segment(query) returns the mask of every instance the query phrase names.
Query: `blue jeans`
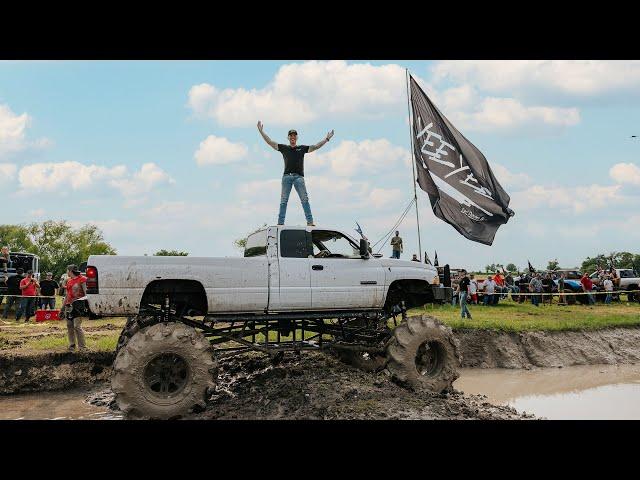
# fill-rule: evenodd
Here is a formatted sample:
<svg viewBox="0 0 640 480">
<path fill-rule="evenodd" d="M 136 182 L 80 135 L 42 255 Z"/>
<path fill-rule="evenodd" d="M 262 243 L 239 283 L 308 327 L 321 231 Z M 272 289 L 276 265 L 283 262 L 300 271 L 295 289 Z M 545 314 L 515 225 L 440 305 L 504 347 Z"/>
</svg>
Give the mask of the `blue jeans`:
<svg viewBox="0 0 640 480">
<path fill-rule="evenodd" d="M 461 291 L 460 296 L 461 318 L 465 318 L 465 314 L 466 312 L 466 316 L 470 319 L 472 318 L 467 306 L 467 302 L 468 294 L 467 292 L 462 292 Z"/>
<path fill-rule="evenodd" d="M 531 301 L 533 305 L 538 306 L 539 306 L 540 301 L 540 297 L 539 292 L 535 291 L 537 292 L 532 292 L 535 294 L 531 296 Z"/>
<path fill-rule="evenodd" d="M 401 252 L 397 250 L 392 250 L 392 257 L 390 258 L 399 259 L 400 259 L 400 254 Z"/>
<path fill-rule="evenodd" d="M 284 225 L 288 201 L 292 187 L 295 187 L 302 204 L 307 223 L 313 223 L 313 219 L 307 193 L 304 177 L 297 174 L 285 174 L 282 178 L 281 200 L 278 220 L 278 224 Z"/>
<path fill-rule="evenodd" d="M 23 312 L 27 322 L 34 313 L 36 301 L 36 297 L 32 296 L 23 296 L 20 300 L 19 306 L 16 312 L 16 321 L 21 319 Z"/>
<path fill-rule="evenodd" d="M 589 305 L 591 305 L 595 304 L 595 300 L 593 296 L 590 292 L 587 292 L 587 297 Z"/>
<path fill-rule="evenodd" d="M 603 303 L 607 304 L 610 304 L 612 300 L 612 295 L 609 291 L 606 295 L 605 302 Z"/>
<path fill-rule="evenodd" d="M 40 301 L 40 305 L 41 309 L 46 309 L 46 307 L 49 307 L 50 311 L 55 309 L 55 303 L 56 299 L 54 298 L 41 298 Z"/>
<path fill-rule="evenodd" d="M 494 305 L 494 294 L 486 294 L 486 292 L 483 296 L 483 304 L 486 305 Z"/>
</svg>

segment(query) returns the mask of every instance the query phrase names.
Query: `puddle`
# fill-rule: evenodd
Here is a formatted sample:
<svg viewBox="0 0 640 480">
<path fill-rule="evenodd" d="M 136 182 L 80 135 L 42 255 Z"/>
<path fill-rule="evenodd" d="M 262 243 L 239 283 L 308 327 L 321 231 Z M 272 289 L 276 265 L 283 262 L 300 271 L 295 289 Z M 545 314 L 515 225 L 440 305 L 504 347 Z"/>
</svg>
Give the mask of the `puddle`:
<svg viewBox="0 0 640 480">
<path fill-rule="evenodd" d="M 54 420 L 111 420 L 122 419 L 121 415 L 115 414 L 106 406 L 98 406 L 88 403 L 87 398 L 93 390 L 80 389 L 74 390 L 20 394 L 0 396 L 0 420 L 16 420 L 20 419 L 35 420 L 47 419 Z"/>
<path fill-rule="evenodd" d="M 640 419 L 640 365 L 599 365 L 595 366 L 579 366 L 560 368 L 548 368 L 531 370 L 489 369 L 462 369 L 454 387 L 468 394 L 482 394 L 487 396 L 489 402 L 496 404 L 507 404 L 520 411 L 551 419 Z"/>
</svg>

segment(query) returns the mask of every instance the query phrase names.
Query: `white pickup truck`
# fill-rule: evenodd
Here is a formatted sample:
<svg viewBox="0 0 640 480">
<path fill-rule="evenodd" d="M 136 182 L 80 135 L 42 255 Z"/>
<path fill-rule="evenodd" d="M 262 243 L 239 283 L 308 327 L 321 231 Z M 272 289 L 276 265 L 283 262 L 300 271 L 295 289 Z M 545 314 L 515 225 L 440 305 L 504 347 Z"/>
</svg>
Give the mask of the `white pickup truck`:
<svg viewBox="0 0 640 480">
<path fill-rule="evenodd" d="M 314 227 L 272 226 L 248 236 L 243 258 L 136 256 L 90 256 L 87 263 L 89 307 L 94 314 L 105 316 L 136 315 L 148 305 L 162 304 L 168 295 L 182 314 L 218 314 L 340 310 L 380 310 L 405 299 L 408 306 L 426 303 L 434 299 L 432 285 L 437 282 L 438 274 L 435 268 L 424 263 L 382 258 L 360 250 L 360 243 L 339 230 Z"/>
<path fill-rule="evenodd" d="M 243 258 L 90 256 L 86 270 L 88 303 L 92 313 L 104 316 L 129 316 L 128 321 L 120 336 L 112 377 L 112 388 L 119 406 L 131 418 L 175 418 L 197 407 L 203 408 L 215 382 L 218 360 L 253 349 L 267 354 L 276 362 L 286 351 L 317 350 L 330 351 L 346 362 L 368 371 L 386 368 L 398 382 L 411 388 L 439 392 L 449 390 L 457 377 L 459 358 L 451 329 L 426 316 L 407 316 L 407 308 L 450 298 L 451 289 L 438 284 L 438 273 L 434 267 L 419 262 L 388 259 L 373 255 L 365 238 L 358 242 L 338 229 L 314 227 L 272 226 L 256 232 L 248 237 Z M 396 315 L 400 312 L 403 318 L 398 326 Z"/>
</svg>

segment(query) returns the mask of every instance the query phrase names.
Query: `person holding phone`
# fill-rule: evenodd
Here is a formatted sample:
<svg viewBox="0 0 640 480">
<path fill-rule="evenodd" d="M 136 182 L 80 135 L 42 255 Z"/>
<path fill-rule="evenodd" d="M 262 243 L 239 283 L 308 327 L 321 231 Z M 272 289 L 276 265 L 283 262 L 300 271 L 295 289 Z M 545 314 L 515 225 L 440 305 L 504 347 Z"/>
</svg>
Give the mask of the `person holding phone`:
<svg viewBox="0 0 640 480">
<path fill-rule="evenodd" d="M 16 321 L 20 321 L 23 312 L 25 316 L 25 322 L 28 322 L 34 313 L 35 309 L 37 291 L 39 288 L 39 284 L 34 277 L 32 270 L 28 270 L 25 278 L 21 280 L 19 287 L 20 288 L 22 297 L 18 308 L 16 312 Z"/>
</svg>

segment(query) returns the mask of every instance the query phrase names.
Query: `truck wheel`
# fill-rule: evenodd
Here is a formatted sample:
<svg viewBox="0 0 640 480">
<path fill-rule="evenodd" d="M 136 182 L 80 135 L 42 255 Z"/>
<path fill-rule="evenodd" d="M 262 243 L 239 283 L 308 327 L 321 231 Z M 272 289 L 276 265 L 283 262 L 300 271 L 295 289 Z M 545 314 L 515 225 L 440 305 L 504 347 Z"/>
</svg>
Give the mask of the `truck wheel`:
<svg viewBox="0 0 640 480">
<path fill-rule="evenodd" d="M 335 353 L 338 359 L 344 363 L 367 372 L 378 372 L 386 367 L 387 359 L 386 355 L 379 353 L 358 351 L 342 349 L 335 349 Z"/>
<path fill-rule="evenodd" d="M 206 396 L 209 389 L 215 387 L 214 379 L 217 372 L 217 365 L 214 359 L 211 345 L 201 332 L 181 323 L 159 323 L 141 329 L 130 338 L 117 354 L 114 364 L 111 385 L 119 407 L 128 417 L 137 418 L 171 419 L 180 417 L 197 406 L 202 408 L 206 407 Z"/>
<path fill-rule="evenodd" d="M 458 378 L 457 368 L 460 363 L 457 353 L 457 348 L 450 328 L 441 324 L 434 318 L 426 315 L 410 317 L 403 323 L 394 329 L 392 338 L 387 350 L 387 368 L 397 382 L 418 391 L 426 391 L 438 393 L 451 390 L 453 382 Z"/>
<path fill-rule="evenodd" d="M 137 333 L 140 329 L 153 324 L 155 320 L 152 316 L 136 316 L 132 317 L 129 317 L 123 329 L 120 334 L 117 344 L 116 349 L 116 356 L 135 333 Z"/>
</svg>

